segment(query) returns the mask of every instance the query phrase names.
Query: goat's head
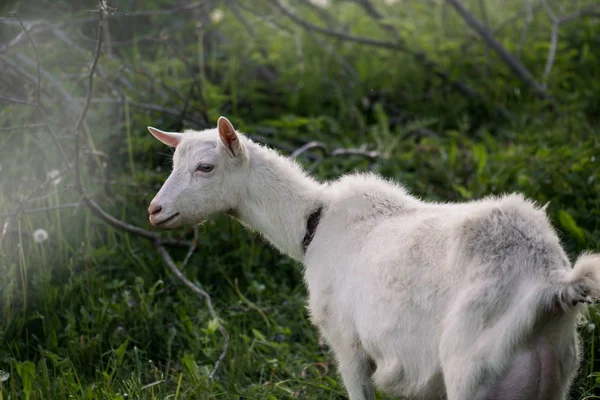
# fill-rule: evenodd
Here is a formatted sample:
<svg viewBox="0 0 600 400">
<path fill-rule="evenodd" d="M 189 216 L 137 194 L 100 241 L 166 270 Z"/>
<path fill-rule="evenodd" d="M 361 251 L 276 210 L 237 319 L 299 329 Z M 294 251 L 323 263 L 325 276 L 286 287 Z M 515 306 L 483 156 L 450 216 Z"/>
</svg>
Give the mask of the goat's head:
<svg viewBox="0 0 600 400">
<path fill-rule="evenodd" d="M 152 127 L 148 128 L 153 136 L 168 146 L 175 147 L 172 172 L 152 201 L 148 210 L 151 224 L 157 227 L 168 229 L 190 224 L 196 224 L 217 213 L 235 209 L 239 200 L 238 189 L 244 181 L 247 170 L 247 154 L 241 139 L 229 121 L 224 117 L 219 117 L 217 128 L 196 132 L 190 132 L 185 134 L 164 132 Z"/>
</svg>

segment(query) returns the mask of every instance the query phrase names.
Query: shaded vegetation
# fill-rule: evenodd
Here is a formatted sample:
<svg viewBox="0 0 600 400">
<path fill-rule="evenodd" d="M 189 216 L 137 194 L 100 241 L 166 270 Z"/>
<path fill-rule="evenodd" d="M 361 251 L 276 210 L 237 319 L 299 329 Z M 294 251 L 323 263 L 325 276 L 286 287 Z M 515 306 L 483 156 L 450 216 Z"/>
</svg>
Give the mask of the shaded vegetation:
<svg viewBox="0 0 600 400">
<path fill-rule="evenodd" d="M 364 45 L 302 28 L 272 7 L 273 1 L 135 2 L 112 0 L 116 13 L 108 18 L 90 109 L 83 125 L 81 160 L 84 189 L 114 217 L 148 229 L 146 208 L 170 170 L 170 152 L 146 132 L 148 124 L 166 130 L 211 128 L 221 114 L 255 139 L 288 153 L 314 139 L 333 147 L 364 147 L 382 154 L 375 163 L 353 156 L 321 159 L 319 151 L 305 153 L 300 161 L 322 179 L 332 179 L 348 171 L 370 169 L 403 183 L 413 194 L 435 201 L 459 201 L 518 190 L 547 207 L 571 258 L 585 249 L 600 249 L 600 137 L 600 19 L 594 13 L 560 25 L 556 53 L 545 87 L 551 98 L 542 99 L 525 86 L 443 0 L 373 1 L 382 18 L 374 18 L 356 1 L 332 1 L 324 8 L 305 1 L 288 1 L 294 13 L 312 24 L 347 34 L 400 44 L 403 50 Z M 166 268 L 152 241 L 115 229 L 91 213 L 72 189 L 73 177 L 46 126 L 44 115 L 72 163 L 75 121 L 87 91 L 87 79 L 98 27 L 96 15 L 85 12 L 98 6 L 93 0 L 2 2 L 0 16 L 16 11 L 25 23 L 36 46 L 42 68 L 41 95 L 37 98 L 36 55 L 27 38 L 11 43 L 23 30 L 10 15 L 0 20 L 0 95 L 41 105 L 34 107 L 0 99 L 0 371 L 0 399 L 186 398 L 261 399 L 297 398 L 342 399 L 347 397 L 328 350 L 321 345 L 307 315 L 301 267 L 281 255 L 227 217 L 218 217 L 200 227 L 199 245 L 183 273 L 211 295 L 217 313 L 232 339 L 229 352 L 213 380 L 207 378 L 224 344 L 202 300 L 180 284 Z M 529 19 L 522 0 L 463 1 L 495 34 L 498 41 L 542 83 L 551 44 L 552 22 L 536 0 Z M 593 398 L 600 383 L 600 354 L 597 343 L 600 316 L 594 307 L 581 328 L 584 358 L 571 398 Z M 558 16 L 589 9 L 593 1 L 546 1 Z M 170 237 L 191 240 L 194 233 L 190 227 L 163 234 Z M 174 259 L 183 261 L 187 249 L 171 248 Z M 465 95 L 459 87 L 464 84 L 478 95 Z"/>
</svg>

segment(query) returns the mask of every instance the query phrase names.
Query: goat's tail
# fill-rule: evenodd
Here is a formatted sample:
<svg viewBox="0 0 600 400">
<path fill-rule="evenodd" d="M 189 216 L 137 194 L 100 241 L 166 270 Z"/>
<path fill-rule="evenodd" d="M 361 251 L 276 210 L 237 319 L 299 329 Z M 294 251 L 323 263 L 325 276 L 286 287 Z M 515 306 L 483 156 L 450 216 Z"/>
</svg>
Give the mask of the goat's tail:
<svg viewBox="0 0 600 400">
<path fill-rule="evenodd" d="M 592 304 L 593 299 L 600 299 L 600 254 L 595 254 L 583 253 L 577 260 L 572 270 L 566 275 L 566 279 L 561 282 L 556 298 L 557 302 L 556 306 L 558 306 L 564 310 L 572 309 L 580 303 Z"/>
</svg>

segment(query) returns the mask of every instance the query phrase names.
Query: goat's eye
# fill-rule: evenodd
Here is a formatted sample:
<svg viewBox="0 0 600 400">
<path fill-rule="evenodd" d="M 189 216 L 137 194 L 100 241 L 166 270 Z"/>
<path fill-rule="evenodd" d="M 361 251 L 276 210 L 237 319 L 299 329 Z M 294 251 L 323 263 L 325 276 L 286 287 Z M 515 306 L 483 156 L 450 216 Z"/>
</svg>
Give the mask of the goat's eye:
<svg viewBox="0 0 600 400">
<path fill-rule="evenodd" d="M 213 170 L 213 165 L 209 164 L 199 164 L 196 170 L 197 171 L 205 172 L 209 172 Z"/>
</svg>

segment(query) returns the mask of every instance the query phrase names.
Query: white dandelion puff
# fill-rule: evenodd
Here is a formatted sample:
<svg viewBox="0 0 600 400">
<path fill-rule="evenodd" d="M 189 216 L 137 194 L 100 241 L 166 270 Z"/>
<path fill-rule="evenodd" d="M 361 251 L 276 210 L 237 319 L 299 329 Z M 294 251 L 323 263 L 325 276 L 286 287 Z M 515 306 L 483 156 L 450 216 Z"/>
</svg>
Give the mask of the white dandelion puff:
<svg viewBox="0 0 600 400">
<path fill-rule="evenodd" d="M 42 243 L 48 239 L 48 234 L 46 230 L 40 228 L 40 229 L 35 230 L 34 235 L 33 233 L 33 238 L 36 243 Z"/>
<path fill-rule="evenodd" d="M 216 9 L 210 14 L 210 18 L 212 22 L 216 24 L 220 22 L 224 17 L 224 12 L 220 9 Z"/>
<path fill-rule="evenodd" d="M 58 185 L 61 181 L 62 179 L 60 176 L 60 171 L 54 169 L 47 172 L 47 178 L 51 180 L 54 185 Z"/>
</svg>

